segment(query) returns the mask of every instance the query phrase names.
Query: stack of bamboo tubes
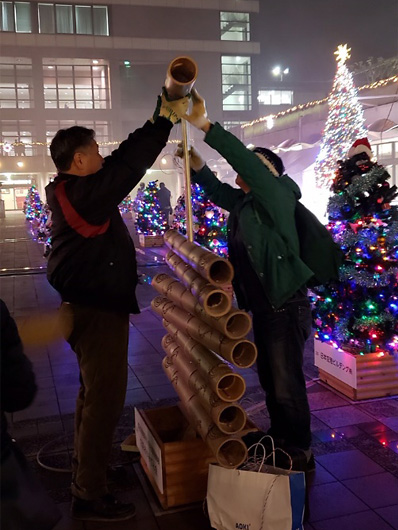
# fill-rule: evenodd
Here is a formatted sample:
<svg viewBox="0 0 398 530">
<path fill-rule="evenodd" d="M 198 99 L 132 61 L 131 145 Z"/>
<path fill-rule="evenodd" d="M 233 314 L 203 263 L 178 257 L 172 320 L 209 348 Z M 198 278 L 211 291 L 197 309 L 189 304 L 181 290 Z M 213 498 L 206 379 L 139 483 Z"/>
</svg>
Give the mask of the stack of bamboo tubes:
<svg viewBox="0 0 398 530">
<path fill-rule="evenodd" d="M 248 313 L 232 308 L 231 296 L 220 287 L 231 282 L 233 277 L 233 268 L 229 261 L 189 241 L 175 230 L 168 230 L 163 238 L 169 249 L 166 258 L 166 262 L 177 278 L 164 274 L 157 274 L 152 281 L 152 286 L 161 294 L 152 301 L 152 309 L 163 317 L 163 324 L 167 332 L 161 342 L 166 355 L 163 360 L 163 368 L 181 400 L 181 407 L 186 417 L 214 454 L 219 464 L 224 467 L 233 468 L 243 463 L 247 456 L 247 449 L 241 438 L 245 434 L 246 414 L 238 402 L 246 390 L 245 380 L 231 367 L 246 368 L 252 366 L 257 356 L 256 345 L 245 338 L 251 328 L 251 319 Z"/>
</svg>

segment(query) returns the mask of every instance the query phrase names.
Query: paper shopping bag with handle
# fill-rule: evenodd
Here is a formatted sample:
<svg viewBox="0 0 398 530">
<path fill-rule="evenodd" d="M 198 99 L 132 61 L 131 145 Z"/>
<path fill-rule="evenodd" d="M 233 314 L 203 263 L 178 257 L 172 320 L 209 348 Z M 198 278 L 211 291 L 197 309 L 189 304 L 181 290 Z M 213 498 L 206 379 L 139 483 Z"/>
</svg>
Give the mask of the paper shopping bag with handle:
<svg viewBox="0 0 398 530">
<path fill-rule="evenodd" d="M 209 470 L 207 496 L 207 505 L 211 526 L 217 530 L 302 530 L 305 500 L 305 473 L 286 470 L 270 466 L 260 467 L 261 471 L 230 469 L 211 464 Z"/>
</svg>

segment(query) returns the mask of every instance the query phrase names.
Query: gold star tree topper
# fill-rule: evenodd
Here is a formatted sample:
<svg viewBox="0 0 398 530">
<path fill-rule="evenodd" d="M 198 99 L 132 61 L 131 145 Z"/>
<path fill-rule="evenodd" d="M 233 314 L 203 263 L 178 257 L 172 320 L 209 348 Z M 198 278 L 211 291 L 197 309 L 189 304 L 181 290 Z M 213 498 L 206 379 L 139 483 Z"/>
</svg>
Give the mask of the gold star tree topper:
<svg viewBox="0 0 398 530">
<path fill-rule="evenodd" d="M 350 47 L 349 49 L 347 44 L 343 44 L 345 45 L 339 45 L 337 49 L 334 53 L 335 56 L 336 54 L 336 59 L 338 63 L 338 66 L 342 66 L 351 56 L 351 49 Z"/>
</svg>

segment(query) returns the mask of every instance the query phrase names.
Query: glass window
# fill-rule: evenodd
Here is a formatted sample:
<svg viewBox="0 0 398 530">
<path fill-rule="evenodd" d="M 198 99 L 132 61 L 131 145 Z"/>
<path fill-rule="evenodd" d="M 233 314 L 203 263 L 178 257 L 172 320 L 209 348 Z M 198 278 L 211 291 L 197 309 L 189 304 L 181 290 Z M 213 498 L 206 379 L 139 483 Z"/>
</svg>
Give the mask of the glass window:
<svg viewBox="0 0 398 530">
<path fill-rule="evenodd" d="M 387 142 L 389 143 L 379 144 L 378 149 L 378 155 L 381 157 L 390 157 L 392 154 L 392 144 L 391 142 Z"/>
<path fill-rule="evenodd" d="M 11 32 L 15 31 L 14 20 L 13 6 L 12 2 L 0 2 L 0 30 L 3 31 L 11 31 Z"/>
<path fill-rule="evenodd" d="M 264 105 L 293 105 L 293 91 L 285 90 L 259 90 L 257 98 L 259 102 Z"/>
<path fill-rule="evenodd" d="M 108 12 L 107 7 L 105 6 L 93 6 L 93 12 L 94 34 L 99 35 L 109 36 Z"/>
<path fill-rule="evenodd" d="M 54 4 L 48 4 L 38 3 L 38 15 L 39 33 L 54 34 L 55 32 L 55 27 Z"/>
<path fill-rule="evenodd" d="M 250 41 L 250 28 L 249 13 L 220 12 L 220 20 L 221 36 L 221 40 L 244 41 Z"/>
<path fill-rule="evenodd" d="M 27 33 L 32 33 L 31 16 L 31 8 L 30 3 L 24 2 L 15 2 L 14 4 L 15 10 L 15 14 L 16 32 Z"/>
<path fill-rule="evenodd" d="M 252 110 L 251 80 L 251 57 L 227 56 L 222 56 L 221 60 L 222 64 L 222 80 L 223 102 L 223 110 Z"/>
<path fill-rule="evenodd" d="M 43 59 L 44 99 L 46 108 L 82 108 L 86 109 L 99 108 L 103 109 L 110 108 L 110 99 L 108 81 L 108 64 L 99 64 L 93 65 L 92 61 L 79 59 Z M 49 62 L 54 63 L 61 63 L 65 62 L 68 64 L 48 64 Z M 50 71 L 53 75 L 48 75 Z"/>
<path fill-rule="evenodd" d="M 32 71 L 31 60 L 26 58 L 12 58 L 2 57 L 0 60 L 0 108 L 33 108 L 33 92 Z"/>
<path fill-rule="evenodd" d="M 76 33 L 79 34 L 91 35 L 93 32 L 92 15 L 92 11 L 91 6 L 75 6 L 76 14 Z"/>
<path fill-rule="evenodd" d="M 19 120 L 21 121 L 13 120 L 2 120 L 0 123 L 0 136 L 4 142 L 12 146 L 8 153 L 8 156 L 31 156 L 38 153 L 42 148 L 39 146 L 34 144 L 38 142 L 36 134 L 36 128 L 32 121 Z M 13 146 L 16 142 L 19 144 L 16 152 Z"/>
<path fill-rule="evenodd" d="M 57 33 L 66 34 L 74 34 L 73 17 L 73 11 L 71 5 L 60 5 L 56 4 L 56 29 Z"/>
</svg>

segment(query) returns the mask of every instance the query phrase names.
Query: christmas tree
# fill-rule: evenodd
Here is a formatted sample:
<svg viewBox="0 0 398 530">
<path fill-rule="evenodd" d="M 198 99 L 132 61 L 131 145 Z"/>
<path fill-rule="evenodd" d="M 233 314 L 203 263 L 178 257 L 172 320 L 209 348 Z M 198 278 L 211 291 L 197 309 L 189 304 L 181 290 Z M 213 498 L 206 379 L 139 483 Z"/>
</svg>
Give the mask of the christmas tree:
<svg viewBox="0 0 398 530">
<path fill-rule="evenodd" d="M 23 211 L 27 220 L 32 221 L 36 219 L 39 219 L 42 211 L 43 205 L 38 192 L 35 185 L 32 185 L 28 192 L 26 197 L 24 203 Z"/>
<path fill-rule="evenodd" d="M 133 210 L 133 202 L 130 196 L 131 195 L 127 195 L 119 205 L 119 210 L 121 214 L 127 214 L 132 212 Z"/>
<path fill-rule="evenodd" d="M 345 260 L 340 272 L 340 281 L 316 290 L 314 294 L 314 321 L 316 329 L 316 338 L 347 351 L 363 354 L 375 352 L 384 353 L 395 353 L 398 348 L 398 208 L 389 204 L 397 196 L 397 188 L 388 184 L 390 176 L 384 167 L 372 161 L 372 154 L 368 140 L 364 138 L 354 143 L 348 154 L 349 158 L 338 162 L 338 167 L 331 188 L 333 193 L 328 202 L 329 229 L 335 241 L 339 244 L 345 255 Z"/>
<path fill-rule="evenodd" d="M 338 66 L 332 89 L 328 101 L 329 110 L 319 154 L 316 160 L 314 170 L 318 187 L 329 188 L 334 176 L 337 161 L 343 158 L 352 144 L 355 140 L 366 136 L 366 132 L 362 108 L 358 101 L 357 89 L 355 88 L 352 75 L 345 64 L 346 60 L 350 57 L 350 50 L 346 44 L 339 46 L 336 52 Z"/>
<path fill-rule="evenodd" d="M 143 191 L 142 196 L 137 204 L 136 218 L 135 223 L 136 231 L 138 234 L 151 235 L 163 235 L 167 227 L 167 220 L 161 211 L 157 194 L 158 189 L 157 186 L 156 181 L 151 181 Z"/>
<path fill-rule="evenodd" d="M 216 206 L 206 198 L 202 188 L 197 184 L 191 184 L 191 190 L 192 210 L 193 222 L 194 240 L 199 244 L 207 248 L 217 254 L 223 257 L 227 257 L 227 220 L 226 215 L 223 210 Z M 178 200 L 174 213 L 174 220 L 172 228 L 174 228 L 184 235 L 186 234 L 186 224 L 185 197 L 181 196 Z"/>
</svg>

